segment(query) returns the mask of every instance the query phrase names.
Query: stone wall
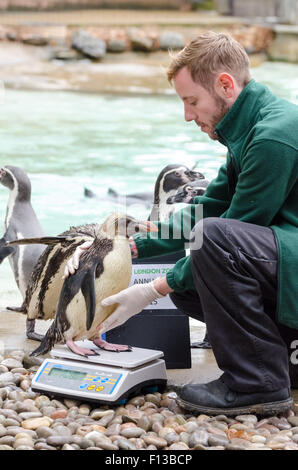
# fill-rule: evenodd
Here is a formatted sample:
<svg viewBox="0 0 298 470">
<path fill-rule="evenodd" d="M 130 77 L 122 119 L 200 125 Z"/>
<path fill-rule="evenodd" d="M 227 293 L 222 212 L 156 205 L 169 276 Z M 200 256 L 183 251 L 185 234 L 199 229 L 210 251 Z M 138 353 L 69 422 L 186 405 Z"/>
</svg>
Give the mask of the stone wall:
<svg viewBox="0 0 298 470">
<path fill-rule="evenodd" d="M 298 24 L 298 0 L 244 0 L 214 0 L 217 11 L 222 14 L 240 17 L 256 18 L 254 17 L 264 18 L 268 17 L 275 18 L 280 23 Z"/>
<path fill-rule="evenodd" d="M 192 0 L 0 0 L 0 10 L 51 10 L 81 8 L 111 8 L 115 7 L 128 8 L 159 8 L 182 9 L 186 9 L 191 6 Z"/>
</svg>

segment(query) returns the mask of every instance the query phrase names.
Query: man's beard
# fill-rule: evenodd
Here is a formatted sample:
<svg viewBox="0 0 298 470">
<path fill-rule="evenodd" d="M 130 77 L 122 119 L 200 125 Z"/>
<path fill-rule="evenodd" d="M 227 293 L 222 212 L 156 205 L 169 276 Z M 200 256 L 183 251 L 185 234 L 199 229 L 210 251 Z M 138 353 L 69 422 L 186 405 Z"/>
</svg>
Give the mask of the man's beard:
<svg viewBox="0 0 298 470">
<path fill-rule="evenodd" d="M 218 136 L 213 132 L 218 124 L 223 118 L 226 115 L 230 108 L 227 104 L 225 100 L 217 95 L 214 94 L 213 97 L 218 108 L 218 110 L 216 114 L 212 117 L 211 126 L 211 132 L 208 136 L 213 140 L 218 140 Z"/>
</svg>

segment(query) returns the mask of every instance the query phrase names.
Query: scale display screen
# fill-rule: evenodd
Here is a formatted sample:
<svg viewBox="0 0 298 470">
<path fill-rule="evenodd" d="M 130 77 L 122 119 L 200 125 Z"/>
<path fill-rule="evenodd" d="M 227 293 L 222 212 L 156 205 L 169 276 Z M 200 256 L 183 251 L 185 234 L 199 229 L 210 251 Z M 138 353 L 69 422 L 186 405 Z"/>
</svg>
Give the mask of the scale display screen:
<svg viewBox="0 0 298 470">
<path fill-rule="evenodd" d="M 48 375 L 51 376 L 55 376 L 72 380 L 79 380 L 83 379 L 86 375 L 86 373 L 68 369 L 53 367 L 52 366 L 51 370 Z"/>
</svg>

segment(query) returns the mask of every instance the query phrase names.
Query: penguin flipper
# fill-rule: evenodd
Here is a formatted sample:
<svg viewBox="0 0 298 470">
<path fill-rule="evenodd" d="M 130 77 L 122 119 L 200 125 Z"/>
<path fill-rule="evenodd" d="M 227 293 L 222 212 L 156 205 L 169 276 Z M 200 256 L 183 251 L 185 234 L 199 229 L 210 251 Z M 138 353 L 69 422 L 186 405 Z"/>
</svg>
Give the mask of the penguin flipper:
<svg viewBox="0 0 298 470">
<path fill-rule="evenodd" d="M 7 241 L 4 245 L 5 248 L 17 245 L 37 244 L 54 245 L 64 242 L 73 242 L 73 239 L 71 239 L 67 237 L 62 236 L 58 236 L 56 237 L 49 237 L 27 238 L 10 241 Z"/>
<path fill-rule="evenodd" d="M 93 263 L 84 269 L 79 268 L 77 272 L 71 276 L 65 279 L 61 292 L 57 310 L 56 319 L 61 319 L 66 316 L 66 312 L 69 299 L 73 299 L 80 289 L 84 297 L 86 308 L 86 330 L 90 329 L 94 319 L 96 306 L 95 277 L 96 263 Z"/>
<path fill-rule="evenodd" d="M 4 259 L 8 256 L 12 254 L 15 250 L 15 248 L 6 246 L 6 239 L 3 237 L 0 241 L 0 265 Z"/>
<path fill-rule="evenodd" d="M 86 327 L 88 331 L 90 329 L 94 319 L 96 306 L 95 280 L 95 265 L 92 269 L 87 271 L 82 281 L 81 290 L 85 300 L 86 308 Z"/>
</svg>

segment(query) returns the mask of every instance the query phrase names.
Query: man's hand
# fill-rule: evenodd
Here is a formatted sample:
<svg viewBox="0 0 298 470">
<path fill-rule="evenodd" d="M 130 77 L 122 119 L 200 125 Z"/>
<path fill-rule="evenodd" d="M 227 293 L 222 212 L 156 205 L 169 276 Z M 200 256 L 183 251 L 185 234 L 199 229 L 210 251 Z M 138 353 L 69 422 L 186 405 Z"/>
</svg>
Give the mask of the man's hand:
<svg viewBox="0 0 298 470">
<path fill-rule="evenodd" d="M 77 269 L 78 269 L 80 257 L 83 253 L 85 251 L 89 249 L 93 242 L 94 241 L 86 241 L 81 245 L 77 247 L 74 253 L 70 259 L 68 261 L 65 267 L 63 279 L 66 279 L 70 274 L 74 274 Z"/>
<path fill-rule="evenodd" d="M 154 284 L 157 280 L 156 280 L 146 284 L 137 284 L 121 291 L 117 294 L 108 297 L 101 302 L 101 306 L 108 306 L 116 304 L 119 304 L 115 311 L 101 324 L 99 325 L 98 329 L 101 334 L 123 324 L 131 317 L 141 312 L 145 307 L 158 298 L 164 297 L 165 294 L 159 292 L 155 289 Z"/>
<path fill-rule="evenodd" d="M 88 250 L 92 244 L 94 242 L 92 241 L 86 241 L 81 245 L 77 247 L 74 253 L 70 259 L 68 261 L 65 267 L 63 278 L 64 279 L 68 278 L 70 274 L 71 275 L 74 274 L 77 269 L 78 269 L 79 263 L 80 258 L 84 251 Z M 136 244 L 131 236 L 129 239 L 129 244 L 132 258 L 137 258 L 138 254 Z"/>
</svg>

